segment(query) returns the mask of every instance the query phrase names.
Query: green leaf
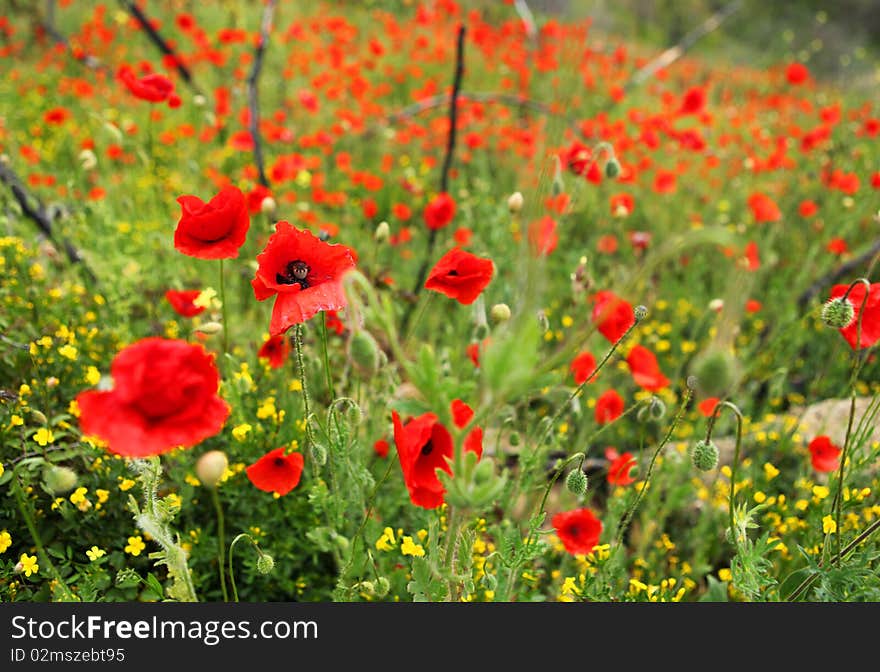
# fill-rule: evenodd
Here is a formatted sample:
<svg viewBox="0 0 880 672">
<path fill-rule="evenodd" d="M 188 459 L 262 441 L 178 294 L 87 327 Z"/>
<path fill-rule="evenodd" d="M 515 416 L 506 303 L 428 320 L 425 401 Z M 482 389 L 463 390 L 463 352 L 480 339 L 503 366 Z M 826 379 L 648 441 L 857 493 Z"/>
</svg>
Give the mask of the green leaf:
<svg viewBox="0 0 880 672">
<path fill-rule="evenodd" d="M 149 588 L 157 597 L 160 600 L 164 599 L 164 589 L 162 585 L 156 577 L 151 572 L 147 577 L 145 582 Z"/>
<path fill-rule="evenodd" d="M 813 568 L 807 567 L 793 572 L 786 577 L 778 589 L 782 600 L 788 601 L 791 595 L 801 584 L 805 580 L 810 576 L 817 573 Z M 799 596 L 802 600 L 810 591 L 806 591 Z"/>
<path fill-rule="evenodd" d="M 699 602 L 728 602 L 728 583 L 724 581 L 718 581 L 715 577 L 710 575 L 708 578 L 708 588 L 705 594 L 700 598 Z"/>
</svg>

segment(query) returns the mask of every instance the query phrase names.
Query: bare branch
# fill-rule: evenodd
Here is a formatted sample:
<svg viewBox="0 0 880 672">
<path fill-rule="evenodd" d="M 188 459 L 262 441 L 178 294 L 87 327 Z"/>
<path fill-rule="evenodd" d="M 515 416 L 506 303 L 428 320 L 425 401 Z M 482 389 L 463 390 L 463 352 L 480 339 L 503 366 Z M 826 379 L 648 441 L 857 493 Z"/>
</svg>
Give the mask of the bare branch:
<svg viewBox="0 0 880 672">
<path fill-rule="evenodd" d="M 254 51 L 253 65 L 246 82 L 247 86 L 249 117 L 249 130 L 254 146 L 254 157 L 258 171 L 259 181 L 265 188 L 270 186 L 265 170 L 261 136 L 259 126 L 260 121 L 258 87 L 259 79 L 263 64 L 265 51 L 269 41 L 277 0 L 268 0 L 264 8 L 261 24 L 259 40 Z"/>
</svg>

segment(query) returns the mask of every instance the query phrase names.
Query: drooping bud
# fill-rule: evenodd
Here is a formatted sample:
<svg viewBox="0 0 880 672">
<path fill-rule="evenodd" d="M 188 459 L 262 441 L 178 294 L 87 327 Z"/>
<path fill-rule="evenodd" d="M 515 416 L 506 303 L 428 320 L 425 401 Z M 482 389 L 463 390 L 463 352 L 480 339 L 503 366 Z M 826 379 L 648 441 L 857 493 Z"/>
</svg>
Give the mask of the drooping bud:
<svg viewBox="0 0 880 672">
<path fill-rule="evenodd" d="M 570 471 L 567 476 L 565 483 L 568 490 L 572 493 L 579 496 L 584 494 L 588 487 L 588 478 L 580 468 Z"/>
<path fill-rule="evenodd" d="M 694 446 L 692 450 L 691 457 L 692 463 L 697 470 L 704 471 L 709 471 L 713 469 L 717 466 L 719 459 L 719 452 L 717 446 L 711 441 L 700 440 Z"/>
<path fill-rule="evenodd" d="M 514 214 L 518 213 L 522 210 L 524 203 L 524 198 L 522 194 L 517 191 L 510 195 L 507 202 L 509 213 Z"/>
<path fill-rule="evenodd" d="M 55 496 L 62 495 L 72 490 L 76 485 L 78 481 L 78 474 L 72 469 L 65 466 L 52 465 L 43 472 L 43 484 L 46 490 Z"/>
<path fill-rule="evenodd" d="M 274 215 L 277 209 L 277 202 L 271 196 L 267 196 L 262 199 L 260 206 L 261 212 L 266 215 L 272 217 L 270 216 Z"/>
<path fill-rule="evenodd" d="M 367 331 L 363 329 L 358 329 L 353 331 L 349 339 L 347 349 L 349 359 L 360 374 L 365 378 L 371 378 L 379 371 L 380 361 L 380 348 L 374 337 Z"/>
<path fill-rule="evenodd" d="M 696 377 L 699 390 L 705 397 L 722 397 L 728 392 L 735 382 L 737 377 L 737 363 L 733 353 L 722 349 L 716 349 L 705 353 L 696 360 L 693 367 L 693 373 Z"/>
<path fill-rule="evenodd" d="M 621 171 L 621 166 L 619 162 L 616 157 L 612 157 L 605 165 L 605 176 L 610 179 L 615 179 L 620 175 Z"/>
<path fill-rule="evenodd" d="M 194 331 L 203 333 L 208 335 L 212 335 L 220 333 L 223 329 L 223 325 L 221 323 L 212 321 L 203 324 L 195 328 Z"/>
<path fill-rule="evenodd" d="M 379 243 L 385 242 L 390 236 L 390 227 L 387 221 L 381 221 L 377 226 L 374 233 L 374 240 Z"/>
<path fill-rule="evenodd" d="M 503 323 L 509 320 L 511 316 L 511 309 L 506 303 L 500 303 L 493 306 L 490 311 L 490 317 L 494 324 L 498 324 Z"/>
<path fill-rule="evenodd" d="M 826 325 L 833 328 L 841 329 L 845 328 L 851 324 L 855 316 L 855 310 L 853 305 L 848 298 L 839 297 L 830 300 L 825 303 L 822 309 L 821 318 Z"/>
<path fill-rule="evenodd" d="M 634 315 L 637 322 L 641 322 L 647 317 L 648 313 L 648 309 L 643 305 L 637 305 L 634 309 Z"/>
<path fill-rule="evenodd" d="M 637 413 L 637 420 L 642 423 L 649 422 L 656 422 L 660 420 L 665 416 L 666 410 L 665 404 L 658 397 L 653 397 L 649 403 L 641 407 Z"/>
<path fill-rule="evenodd" d="M 310 453 L 314 462 L 320 466 L 324 466 L 327 462 L 328 452 L 325 445 L 314 440 L 310 445 Z"/>
<path fill-rule="evenodd" d="M 228 459 L 225 453 L 219 450 L 213 450 L 205 453 L 198 459 L 195 469 L 198 479 L 205 487 L 214 488 L 219 484 L 228 467 Z"/>
<path fill-rule="evenodd" d="M 261 553 L 257 559 L 256 566 L 258 572 L 264 575 L 271 573 L 273 570 L 275 565 L 274 560 L 271 556 L 265 553 Z"/>
</svg>

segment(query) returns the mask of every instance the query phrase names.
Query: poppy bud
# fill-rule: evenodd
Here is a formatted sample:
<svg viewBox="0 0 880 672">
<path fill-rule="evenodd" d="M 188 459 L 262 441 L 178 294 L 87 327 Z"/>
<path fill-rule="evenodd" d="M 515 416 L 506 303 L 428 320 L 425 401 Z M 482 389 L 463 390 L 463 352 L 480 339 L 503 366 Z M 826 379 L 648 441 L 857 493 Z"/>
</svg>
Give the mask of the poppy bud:
<svg viewBox="0 0 880 672">
<path fill-rule="evenodd" d="M 509 305 L 502 303 L 500 303 L 493 306 L 490 311 L 490 316 L 493 322 L 497 324 L 505 322 L 509 320 L 511 316 L 511 311 Z"/>
<path fill-rule="evenodd" d="M 642 423 L 649 422 L 655 422 L 660 420 L 665 416 L 666 410 L 665 404 L 659 399 L 655 397 L 651 399 L 649 404 L 642 406 L 637 413 L 637 420 Z"/>
<path fill-rule="evenodd" d="M 828 326 L 834 328 L 841 329 L 845 328 L 851 324 L 855 315 L 855 310 L 853 305 L 849 300 L 842 297 L 829 300 L 825 303 L 822 310 L 821 317 L 824 323 Z"/>
<path fill-rule="evenodd" d="M 269 196 L 265 196 L 262 200 L 260 204 L 260 209 L 262 213 L 271 216 L 276 212 L 277 208 L 277 203 L 273 197 Z"/>
<path fill-rule="evenodd" d="M 43 486 L 54 496 L 58 496 L 70 491 L 76 486 L 78 480 L 78 476 L 76 472 L 68 467 L 53 465 L 44 471 L 43 476 Z"/>
<path fill-rule="evenodd" d="M 94 152 L 89 149 L 85 149 L 79 153 L 78 158 L 82 168 L 87 171 L 94 169 L 97 165 L 97 158 Z"/>
<path fill-rule="evenodd" d="M 199 480 L 205 487 L 214 488 L 219 484 L 228 467 L 228 459 L 225 453 L 219 450 L 213 450 L 205 453 L 200 457 L 196 464 L 195 470 Z"/>
<path fill-rule="evenodd" d="M 697 379 L 697 385 L 705 397 L 723 397 L 735 383 L 737 363 L 732 353 L 722 350 L 712 350 L 699 358 L 695 363 L 693 371 Z"/>
<path fill-rule="evenodd" d="M 381 598 L 388 594 L 390 590 L 390 583 L 388 579 L 384 577 L 380 577 L 376 580 L 375 587 L 375 595 Z"/>
<path fill-rule="evenodd" d="M 365 378 L 370 378 L 375 375 L 379 368 L 380 364 L 380 349 L 374 337 L 367 330 L 359 329 L 352 332 L 348 342 L 348 355 L 349 359 L 360 374 Z"/>
<path fill-rule="evenodd" d="M 327 448 L 321 443 L 317 442 L 313 442 L 310 447 L 310 453 L 313 460 L 320 466 L 324 466 L 327 460 L 328 454 Z"/>
<path fill-rule="evenodd" d="M 517 191 L 510 195 L 507 202 L 509 212 L 512 214 L 518 213 L 522 210 L 524 202 L 524 198 L 522 194 Z"/>
<path fill-rule="evenodd" d="M 691 457 L 694 467 L 701 471 L 709 471 L 713 469 L 717 466 L 719 458 L 719 452 L 717 446 L 711 441 L 700 440 L 693 446 Z"/>
<path fill-rule="evenodd" d="M 207 102 L 206 96 L 198 94 L 193 97 L 193 104 L 197 107 L 204 107 Z"/>
<path fill-rule="evenodd" d="M 639 322 L 643 320 L 647 317 L 648 313 L 648 309 L 643 305 L 637 305 L 634 309 L 634 316 L 637 322 Z"/>
<path fill-rule="evenodd" d="M 381 221 L 377 226 L 374 233 L 374 240 L 380 243 L 385 242 L 390 236 L 390 227 L 387 221 Z"/>
<path fill-rule="evenodd" d="M 218 322 L 207 322 L 194 329 L 194 331 L 210 335 L 219 334 L 223 329 L 223 325 Z"/>
<path fill-rule="evenodd" d="M 605 164 L 605 176 L 610 179 L 615 179 L 620 175 L 621 171 L 621 166 L 619 162 L 616 158 L 612 158 Z"/>
<path fill-rule="evenodd" d="M 508 438 L 510 445 L 515 447 L 520 444 L 520 434 L 517 432 L 511 432 Z"/>
<path fill-rule="evenodd" d="M 271 573 L 273 570 L 275 565 L 274 560 L 271 556 L 265 553 L 259 554 L 256 564 L 257 570 L 264 575 Z"/>
<path fill-rule="evenodd" d="M 588 487 L 588 478 L 580 468 L 570 471 L 567 476 L 565 483 L 568 490 L 572 493 L 579 496 L 584 494 Z"/>
<path fill-rule="evenodd" d="M 30 409 L 30 412 L 36 422 L 45 426 L 49 425 L 48 424 L 48 420 L 45 415 L 41 411 L 34 409 Z"/>
</svg>

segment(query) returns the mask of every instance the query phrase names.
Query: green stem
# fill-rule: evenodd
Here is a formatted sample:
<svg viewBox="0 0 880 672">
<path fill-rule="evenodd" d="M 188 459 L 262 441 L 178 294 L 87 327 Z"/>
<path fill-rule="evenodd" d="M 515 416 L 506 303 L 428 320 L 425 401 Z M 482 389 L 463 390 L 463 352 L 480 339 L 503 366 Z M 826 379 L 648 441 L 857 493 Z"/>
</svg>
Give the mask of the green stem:
<svg viewBox="0 0 880 672">
<path fill-rule="evenodd" d="M 30 510 L 26 501 L 24 492 L 19 481 L 19 474 L 14 472 L 12 480 L 12 484 L 19 510 L 34 541 L 39 558 L 39 562 L 45 566 L 61 588 L 67 601 L 80 601 L 71 591 L 53 563 L 45 549 L 44 545 L 31 515 Z"/>
<path fill-rule="evenodd" d="M 307 445 L 310 446 L 312 441 L 310 403 L 307 385 L 303 353 L 303 324 L 297 324 L 294 328 L 294 344 L 302 391 L 306 426 L 305 430 Z M 304 451 L 304 458 L 308 458 L 308 451 Z"/>
<path fill-rule="evenodd" d="M 220 290 L 220 297 L 222 313 L 222 339 L 224 359 L 228 351 L 228 334 L 229 330 L 227 302 L 225 288 L 224 258 L 219 260 Z"/>
<path fill-rule="evenodd" d="M 624 534 L 636 510 L 649 486 L 655 463 L 661 452 L 671 438 L 676 427 L 683 416 L 693 393 L 692 389 L 688 386 L 685 393 L 677 413 L 672 422 L 666 434 L 656 449 L 649 464 L 643 484 L 636 497 L 621 519 L 616 535 L 614 553 L 621 546 Z"/>
<path fill-rule="evenodd" d="M 217 518 L 218 534 L 218 568 L 220 576 L 221 587 L 224 603 L 229 601 L 226 585 L 225 572 L 225 524 L 223 511 L 216 486 L 210 490 Z"/>
<path fill-rule="evenodd" d="M 862 322 L 867 302 L 870 292 L 870 282 L 863 277 L 850 284 L 842 299 L 848 301 L 848 296 L 857 284 L 863 284 L 865 288 L 865 294 L 861 303 L 856 332 L 856 345 L 854 349 L 853 366 L 849 384 L 851 402 L 844 444 L 840 457 L 840 461 L 837 476 L 837 487 L 833 503 L 835 519 L 835 553 L 840 554 L 841 523 L 843 492 L 845 481 L 845 466 L 850 446 L 853 425 L 856 408 L 856 385 L 862 365 L 861 350 L 861 342 Z"/>
<path fill-rule="evenodd" d="M 229 573 L 234 602 L 239 603 L 239 596 L 237 590 L 233 565 L 233 551 L 237 542 L 243 538 L 247 538 L 253 545 L 255 549 L 262 556 L 263 554 L 256 541 L 247 533 L 241 533 L 235 537 L 230 545 L 229 552 Z"/>
<path fill-rule="evenodd" d="M 737 480 L 737 468 L 740 461 L 740 457 L 742 434 L 742 429 L 744 420 L 741 412 L 737 406 L 731 402 L 726 400 L 717 404 L 708 422 L 707 432 L 705 442 L 710 442 L 715 423 L 723 408 L 729 408 L 736 416 L 737 420 L 736 437 L 734 457 L 731 466 L 731 472 L 729 498 L 729 522 L 731 539 L 731 543 L 737 545 L 737 538 L 735 528 L 735 488 Z"/>
<path fill-rule="evenodd" d="M 448 505 L 447 514 L 447 519 L 446 542 L 443 557 L 443 563 L 445 567 L 447 575 L 447 596 L 446 601 L 450 602 L 454 600 L 457 592 L 457 588 L 454 567 L 458 534 L 458 529 L 460 513 L 453 507 Z"/>
<path fill-rule="evenodd" d="M 332 403 L 336 396 L 333 385 L 330 367 L 328 348 L 328 339 L 326 319 L 326 312 L 322 310 L 322 329 L 321 333 L 323 358 L 328 391 L 330 395 L 330 402 Z"/>
</svg>

